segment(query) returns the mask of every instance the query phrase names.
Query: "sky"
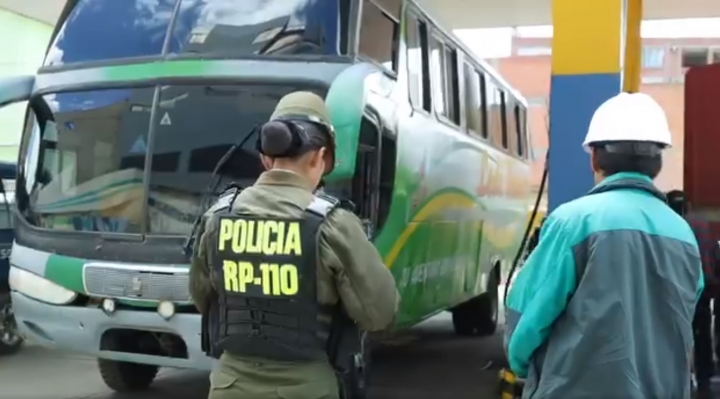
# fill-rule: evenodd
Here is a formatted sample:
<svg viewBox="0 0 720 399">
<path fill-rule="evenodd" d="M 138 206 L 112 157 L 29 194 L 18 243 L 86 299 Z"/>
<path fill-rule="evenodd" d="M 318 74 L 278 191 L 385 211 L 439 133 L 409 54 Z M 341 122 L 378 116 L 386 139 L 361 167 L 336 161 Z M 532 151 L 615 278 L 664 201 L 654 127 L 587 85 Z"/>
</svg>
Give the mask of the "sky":
<svg viewBox="0 0 720 399">
<path fill-rule="evenodd" d="M 646 38 L 673 38 L 696 37 L 720 37 L 720 18 L 698 18 L 694 19 L 642 21 L 642 36 Z M 457 30 L 453 32 L 474 51 L 484 58 L 496 58 L 510 56 L 513 28 L 494 28 L 490 29 Z M 515 28 L 518 36 L 527 37 L 552 37 L 552 26 L 531 26 Z M 482 46 L 473 45 L 473 43 L 483 43 Z"/>
</svg>

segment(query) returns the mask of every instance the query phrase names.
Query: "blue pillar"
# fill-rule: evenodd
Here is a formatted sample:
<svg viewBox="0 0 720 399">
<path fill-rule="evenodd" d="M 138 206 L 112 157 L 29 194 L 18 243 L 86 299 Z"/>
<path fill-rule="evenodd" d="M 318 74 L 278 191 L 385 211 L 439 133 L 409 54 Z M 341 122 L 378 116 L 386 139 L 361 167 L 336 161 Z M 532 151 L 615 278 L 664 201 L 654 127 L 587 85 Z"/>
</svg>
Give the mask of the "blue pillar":
<svg viewBox="0 0 720 399">
<path fill-rule="evenodd" d="M 640 52 L 636 40 L 626 49 L 626 33 L 631 32 L 639 37 L 640 16 L 638 12 L 628 12 L 629 7 L 635 11 L 641 6 L 641 0 L 613 0 L 599 1 L 553 0 L 553 23 L 554 27 L 552 59 L 552 72 L 550 102 L 549 165 L 549 211 L 588 192 L 594 184 L 589 156 L 581 147 L 592 115 L 601 103 L 620 92 L 623 87 L 623 70 L 626 51 Z M 639 68 L 633 64 L 638 57 L 632 57 L 629 61 L 635 74 Z M 638 79 L 630 79 L 628 83 L 637 84 Z M 628 30 L 630 25 L 637 28 Z"/>
</svg>

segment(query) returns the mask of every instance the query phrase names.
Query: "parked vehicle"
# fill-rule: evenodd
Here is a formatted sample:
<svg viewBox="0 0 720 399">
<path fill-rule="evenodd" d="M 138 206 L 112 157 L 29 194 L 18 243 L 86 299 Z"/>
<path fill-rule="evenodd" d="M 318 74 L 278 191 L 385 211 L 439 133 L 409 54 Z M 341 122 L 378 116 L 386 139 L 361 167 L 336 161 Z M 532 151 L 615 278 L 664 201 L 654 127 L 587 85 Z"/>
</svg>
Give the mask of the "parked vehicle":
<svg viewBox="0 0 720 399">
<path fill-rule="evenodd" d="M 16 164 L 0 162 L 0 356 L 12 354 L 18 351 L 23 346 L 23 339 L 17 329 L 11 304 L 9 288 L 9 266 L 11 249 L 14 237 L 13 228 L 13 216 L 10 208 L 14 205 L 14 190 L 16 171 Z"/>
</svg>

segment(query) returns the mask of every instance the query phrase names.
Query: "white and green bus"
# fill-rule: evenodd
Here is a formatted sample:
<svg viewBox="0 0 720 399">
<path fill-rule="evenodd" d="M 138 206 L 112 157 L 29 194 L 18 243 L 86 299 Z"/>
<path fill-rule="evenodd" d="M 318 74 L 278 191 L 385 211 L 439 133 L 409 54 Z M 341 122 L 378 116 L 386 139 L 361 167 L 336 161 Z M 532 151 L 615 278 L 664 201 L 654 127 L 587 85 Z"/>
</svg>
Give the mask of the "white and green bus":
<svg viewBox="0 0 720 399">
<path fill-rule="evenodd" d="M 0 105 L 28 100 L 16 190 L 16 237 L 12 252 L 10 277 L 17 327 L 35 342 L 97 357 L 102 375 L 109 386 L 119 391 L 147 388 L 160 367 L 211 369 L 213 362 L 200 348 L 200 320 L 188 293 L 188 257 L 182 250 L 217 160 L 259 122 L 266 121 L 281 96 L 298 89 L 314 91 L 325 98 L 338 135 L 337 165 L 325 189 L 355 202 L 359 217 L 373 226 L 375 244 L 395 277 L 402 299 L 394 330 L 406 329 L 444 310 L 452 311 L 455 330 L 462 335 L 493 334 L 498 322 L 498 289 L 502 273 L 517 253 L 527 221 L 531 188 L 525 99 L 487 65 L 410 0 L 69 0 L 58 22 L 44 62 L 36 75 L 3 80 L 0 86 Z M 250 185 L 263 170 L 251 139 L 221 171 L 222 181 Z"/>
</svg>

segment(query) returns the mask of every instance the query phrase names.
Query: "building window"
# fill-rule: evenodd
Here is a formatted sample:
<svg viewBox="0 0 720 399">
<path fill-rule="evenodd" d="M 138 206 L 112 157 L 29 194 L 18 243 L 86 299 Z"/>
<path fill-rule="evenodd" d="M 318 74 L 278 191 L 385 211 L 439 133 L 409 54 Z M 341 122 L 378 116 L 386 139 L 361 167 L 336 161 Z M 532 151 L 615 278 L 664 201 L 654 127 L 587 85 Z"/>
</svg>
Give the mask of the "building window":
<svg viewBox="0 0 720 399">
<path fill-rule="evenodd" d="M 666 83 L 666 78 L 662 76 L 642 76 L 641 80 L 642 84 L 659 84 Z"/>
<path fill-rule="evenodd" d="M 547 104 L 547 98 L 543 96 L 539 96 L 537 97 L 529 97 L 526 99 L 528 103 L 528 106 L 533 107 L 539 107 L 546 106 Z"/>
<path fill-rule="evenodd" d="M 720 64 L 720 49 L 714 49 L 712 55 L 712 61 L 710 61 L 714 64 Z"/>
<path fill-rule="evenodd" d="M 519 47 L 515 53 L 519 56 L 539 56 L 550 55 L 552 51 L 550 47 L 544 46 L 531 46 L 529 47 Z"/>
<path fill-rule="evenodd" d="M 662 68 L 664 64 L 665 53 L 665 49 L 663 47 L 655 46 L 643 46 L 642 55 L 642 68 L 652 68 L 656 69 L 658 68 Z"/>
<path fill-rule="evenodd" d="M 695 66 L 700 66 L 708 64 L 708 56 L 709 48 L 683 48 L 682 51 L 682 67 L 687 68 Z"/>
</svg>

